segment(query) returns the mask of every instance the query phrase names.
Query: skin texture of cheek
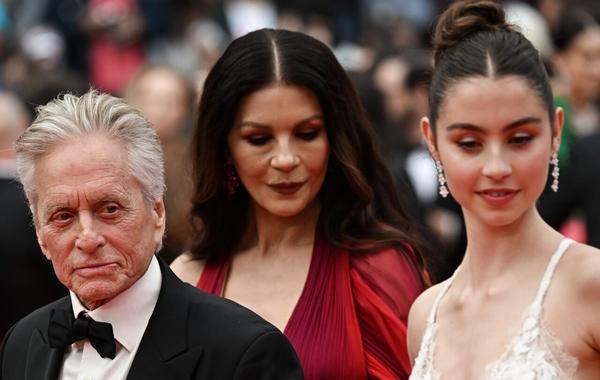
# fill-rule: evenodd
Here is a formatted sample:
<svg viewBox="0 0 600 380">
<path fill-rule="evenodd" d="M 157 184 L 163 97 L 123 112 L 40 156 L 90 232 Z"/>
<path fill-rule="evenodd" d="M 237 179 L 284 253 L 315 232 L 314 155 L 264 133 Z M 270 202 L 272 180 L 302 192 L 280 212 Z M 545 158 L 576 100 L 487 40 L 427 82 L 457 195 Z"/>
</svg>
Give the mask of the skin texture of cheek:
<svg viewBox="0 0 600 380">
<path fill-rule="evenodd" d="M 76 294 L 85 305 L 101 304 L 105 301 L 113 298 L 124 291 L 132 285 L 142 276 L 150 261 L 152 255 L 141 251 L 129 252 L 125 256 L 122 256 L 120 261 L 113 265 L 104 273 L 91 276 L 81 273 L 72 266 L 66 265 L 61 269 L 62 281 Z"/>
<path fill-rule="evenodd" d="M 445 164 L 445 173 L 449 189 L 452 195 L 456 200 L 467 212 L 471 216 L 481 220 L 486 224 L 499 226 L 512 223 L 530 211 L 541 194 L 546 184 L 548 168 L 544 152 L 539 151 L 529 157 L 522 156 L 514 159 L 507 163 L 511 167 L 509 175 L 502 180 L 495 182 L 481 174 L 481 165 L 476 162 L 446 155 Z M 500 207 L 490 206 L 475 192 L 486 187 L 495 186 L 500 188 L 504 187 L 519 190 L 519 194 L 510 202 Z"/>
<path fill-rule="evenodd" d="M 96 252 L 90 253 L 81 252 L 76 246 L 76 237 L 73 231 L 56 231 L 51 228 L 46 228 L 41 231 L 41 240 L 52 262 L 56 275 L 60 282 L 75 293 L 85 305 L 92 305 L 113 298 L 133 284 L 144 272 L 151 259 L 157 239 L 161 234 L 153 229 L 150 224 L 140 223 L 140 220 L 150 220 L 142 213 L 125 217 L 118 225 L 106 227 L 97 232 L 103 235 L 106 240 L 106 244 Z M 85 272 L 81 272 L 80 268 L 91 263 L 111 263 L 111 267 L 95 276 Z M 141 238 L 136 242 L 132 241 L 132 236 Z"/>
</svg>

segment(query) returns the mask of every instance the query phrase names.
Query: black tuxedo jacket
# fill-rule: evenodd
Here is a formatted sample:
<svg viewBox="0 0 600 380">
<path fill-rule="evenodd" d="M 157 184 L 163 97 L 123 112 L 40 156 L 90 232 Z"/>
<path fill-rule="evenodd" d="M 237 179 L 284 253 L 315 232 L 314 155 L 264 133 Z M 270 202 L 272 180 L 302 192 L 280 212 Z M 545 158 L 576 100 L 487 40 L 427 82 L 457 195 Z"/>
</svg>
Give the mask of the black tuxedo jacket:
<svg viewBox="0 0 600 380">
<path fill-rule="evenodd" d="M 2 298 L 2 310 L 0 314 L 0 340 L 16 322 L 36 309 L 64 296 L 68 293 L 66 289 L 57 279 L 51 264 L 42 253 L 38 244 L 26 198 L 20 184 L 17 179 L 5 177 L 0 172 L 0 294 Z"/>
<path fill-rule="evenodd" d="M 281 332 L 252 312 L 231 301 L 204 293 L 190 285 L 179 280 L 163 261 L 159 259 L 162 275 L 162 284 L 158 300 L 130 369 L 127 379 L 175 380 L 180 379 L 246 379 L 251 380 L 304 379 L 295 351 Z M 47 333 L 51 309 L 71 310 L 70 297 L 66 297 L 37 310 L 21 320 L 9 331 L 0 349 L 1 380 L 52 380 L 56 378 L 62 364 L 63 350 L 49 348 Z"/>
</svg>

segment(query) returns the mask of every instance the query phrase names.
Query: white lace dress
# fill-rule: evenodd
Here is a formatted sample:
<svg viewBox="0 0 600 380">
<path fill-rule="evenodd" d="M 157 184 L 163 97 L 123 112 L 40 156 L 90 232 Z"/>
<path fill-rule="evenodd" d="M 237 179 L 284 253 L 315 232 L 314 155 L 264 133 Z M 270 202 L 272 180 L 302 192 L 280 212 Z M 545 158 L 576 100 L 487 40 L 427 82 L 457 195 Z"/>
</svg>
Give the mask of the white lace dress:
<svg viewBox="0 0 600 380">
<path fill-rule="evenodd" d="M 571 243 L 571 239 L 563 239 L 549 262 L 535 298 L 526 310 L 524 314 L 520 331 L 510 342 L 506 350 L 498 360 L 486 366 L 485 380 L 571 380 L 578 367 L 578 360 L 563 350 L 561 342 L 545 328 L 542 321 L 543 309 L 543 301 L 549 287 L 558 262 Z M 456 274 L 455 272 L 435 301 L 430 312 L 418 355 L 415 361 L 412 373 L 409 380 L 440 380 L 441 374 L 436 373 L 434 366 L 435 336 L 438 328 L 437 313 L 440 301 L 447 292 Z"/>
</svg>

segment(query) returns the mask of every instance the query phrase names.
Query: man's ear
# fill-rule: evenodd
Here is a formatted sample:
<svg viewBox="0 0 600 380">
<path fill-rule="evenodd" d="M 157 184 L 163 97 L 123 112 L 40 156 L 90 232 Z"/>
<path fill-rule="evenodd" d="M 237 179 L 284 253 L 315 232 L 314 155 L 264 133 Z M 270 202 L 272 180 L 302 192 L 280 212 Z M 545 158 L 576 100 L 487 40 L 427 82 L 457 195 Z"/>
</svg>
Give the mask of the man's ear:
<svg viewBox="0 0 600 380">
<path fill-rule="evenodd" d="M 35 229 L 37 241 L 39 246 L 40 246 L 41 250 L 45 257 L 49 260 L 51 260 L 51 256 L 47 248 L 47 246 L 43 237 L 43 231 L 41 230 L 35 209 L 30 205 L 30 213 L 31 213 Z"/>
<path fill-rule="evenodd" d="M 47 246 L 42 236 L 42 234 L 36 223 L 36 232 L 37 240 L 42 252 L 47 259 L 51 261 L 51 256 L 47 248 Z"/>
<path fill-rule="evenodd" d="M 166 212 L 163 198 L 158 199 L 160 200 L 155 201 L 152 211 L 154 221 L 155 235 L 155 240 L 158 245 L 162 241 L 166 226 Z"/>
<path fill-rule="evenodd" d="M 435 134 L 432 128 L 430 121 L 428 117 L 424 117 L 421 119 L 420 126 L 422 135 L 426 142 L 430 153 L 435 160 L 439 160 L 439 158 L 436 147 L 435 140 Z"/>
<path fill-rule="evenodd" d="M 554 118 L 554 123 L 552 127 L 552 152 L 558 152 L 560 146 L 562 134 L 562 130 L 564 125 L 564 110 L 560 107 L 556 107 Z"/>
</svg>

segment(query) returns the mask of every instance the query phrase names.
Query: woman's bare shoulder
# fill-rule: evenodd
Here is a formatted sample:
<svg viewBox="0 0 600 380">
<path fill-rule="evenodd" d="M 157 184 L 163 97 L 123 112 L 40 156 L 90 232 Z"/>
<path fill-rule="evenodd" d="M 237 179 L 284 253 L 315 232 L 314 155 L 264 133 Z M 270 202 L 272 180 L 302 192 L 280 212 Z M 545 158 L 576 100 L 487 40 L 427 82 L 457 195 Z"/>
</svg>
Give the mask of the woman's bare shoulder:
<svg viewBox="0 0 600 380">
<path fill-rule="evenodd" d="M 600 250 L 590 246 L 582 244 L 573 244 L 571 254 L 566 256 L 566 268 L 567 282 L 572 285 L 573 310 L 575 315 L 580 324 L 583 328 L 585 340 L 594 352 L 600 352 L 600 320 L 597 316 L 600 309 Z"/>
<path fill-rule="evenodd" d="M 205 264 L 205 260 L 198 260 L 193 258 L 190 252 L 185 252 L 176 258 L 170 265 L 170 267 L 177 276 L 183 281 L 195 286 L 197 284 Z"/>
<path fill-rule="evenodd" d="M 435 301 L 440 293 L 444 288 L 449 280 L 447 280 L 430 287 L 422 293 L 415 301 L 411 307 L 408 320 L 408 349 L 411 360 L 413 362 L 421 346 L 421 341 L 427 325 L 427 319 Z"/>
<path fill-rule="evenodd" d="M 600 301 L 600 250 L 596 248 L 583 244 L 573 244 L 569 250 L 572 251 L 566 253 L 564 258 L 566 275 L 570 281 L 574 286 L 575 291 L 582 296 L 590 296 Z"/>
</svg>

